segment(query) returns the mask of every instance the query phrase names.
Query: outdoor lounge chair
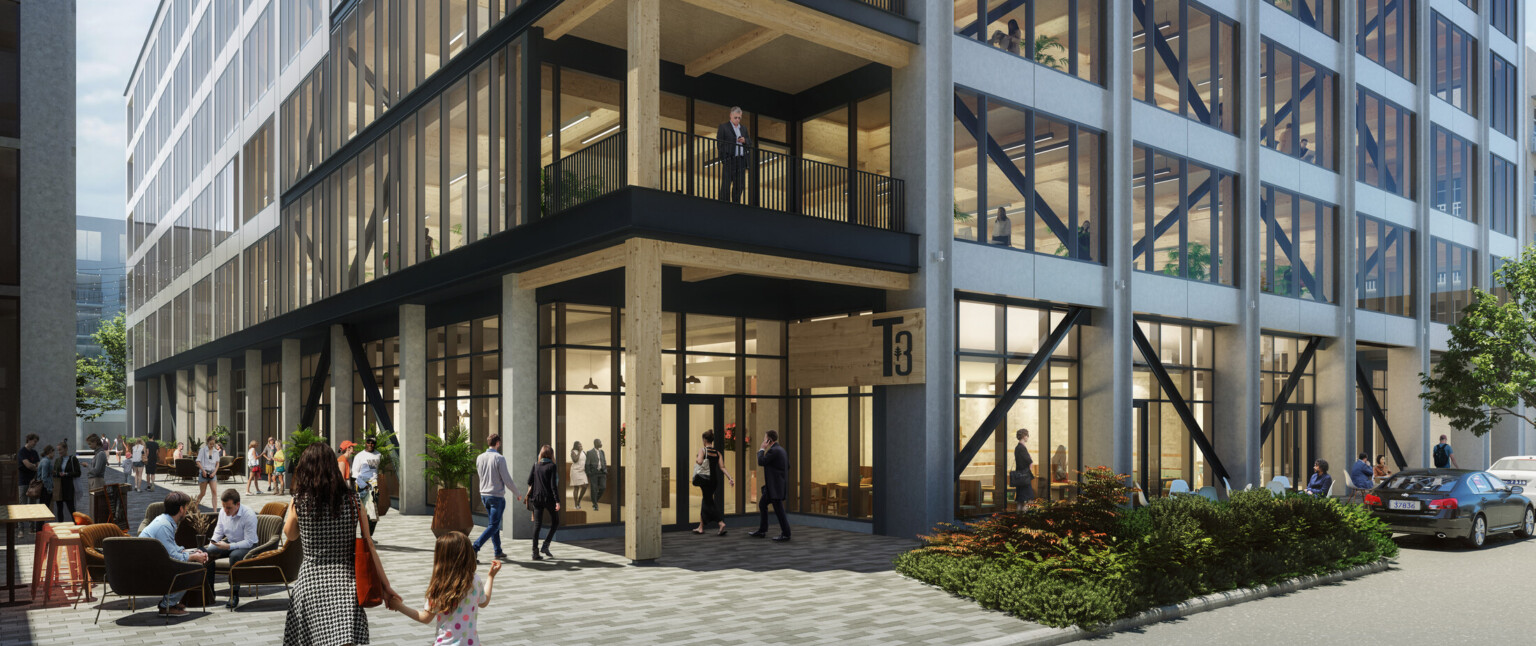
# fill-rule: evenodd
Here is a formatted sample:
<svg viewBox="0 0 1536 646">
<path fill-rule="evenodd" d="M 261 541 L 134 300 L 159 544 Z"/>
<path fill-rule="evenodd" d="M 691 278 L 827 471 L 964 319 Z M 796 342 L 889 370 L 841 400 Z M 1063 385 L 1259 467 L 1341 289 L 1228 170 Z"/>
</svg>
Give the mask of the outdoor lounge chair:
<svg viewBox="0 0 1536 646">
<path fill-rule="evenodd" d="M 136 596 L 159 597 L 180 591 L 195 590 L 203 585 L 205 572 L 203 564 L 172 560 L 158 540 L 151 538 L 114 537 L 103 540 L 103 550 L 107 588 L 102 596 L 94 623 L 98 622 L 108 594 L 130 597 L 131 612 L 136 612 Z"/>
</svg>

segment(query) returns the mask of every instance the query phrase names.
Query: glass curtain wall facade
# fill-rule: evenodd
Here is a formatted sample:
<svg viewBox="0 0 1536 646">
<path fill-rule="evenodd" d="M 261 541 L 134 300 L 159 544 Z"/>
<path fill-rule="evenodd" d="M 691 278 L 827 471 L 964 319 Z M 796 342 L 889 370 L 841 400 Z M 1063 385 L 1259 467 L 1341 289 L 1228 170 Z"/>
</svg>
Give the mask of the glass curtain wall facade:
<svg viewBox="0 0 1536 646">
<path fill-rule="evenodd" d="M 1043 66 L 1102 85 L 1104 72 L 1102 28 L 1103 0 L 1039 0 L 1028 2 L 1009 0 L 955 0 L 954 10 L 956 34 L 985 43 Z"/>
<path fill-rule="evenodd" d="M 1235 269 L 1240 261 L 1236 242 L 1239 205 L 1236 174 L 1139 144 L 1134 147 L 1132 182 L 1132 260 L 1136 270 L 1230 286 L 1237 286 Z"/>
<path fill-rule="evenodd" d="M 1260 270 L 1261 290 L 1267 293 L 1326 303 L 1335 302 L 1335 278 L 1338 264 L 1336 238 L 1337 207 L 1269 186 L 1263 186 L 1261 199 Z"/>
<path fill-rule="evenodd" d="M 1031 432 L 1025 445 L 1035 466 L 1033 486 L 1037 496 L 1058 499 L 1068 497 L 1081 469 L 1078 387 L 1078 333 L 1074 330 L 1062 341 L 978 453 L 960 475 L 956 496 L 956 515 L 962 517 L 1002 512 L 1017 504 L 1008 473 L 1019 468 L 1014 459 L 1020 428 Z M 956 302 L 956 452 L 968 443 L 1045 340 L 1064 315 L 1063 311 L 1020 303 L 977 300 L 960 295 Z"/>
<path fill-rule="evenodd" d="M 1187 0 L 1139 0 L 1133 4 L 1132 23 L 1133 95 L 1136 99 L 1181 115 L 1231 134 L 1235 133 L 1240 119 L 1239 95 L 1237 22 Z"/>
<path fill-rule="evenodd" d="M 1208 485 L 1219 485 L 1203 453 L 1195 446 L 1188 428 L 1170 401 L 1170 397 L 1147 367 L 1148 358 L 1138 352 L 1134 355 L 1132 431 L 1132 457 L 1133 481 L 1140 485 L 1148 497 L 1165 495 L 1174 480 L 1185 480 L 1193 491 Z M 1159 353 L 1159 359 L 1200 426 L 1212 440 L 1214 359 L 1214 332 L 1211 328 L 1145 320 L 1136 320 L 1152 347 Z"/>
<path fill-rule="evenodd" d="M 1474 197 L 1476 193 L 1477 146 L 1469 141 L 1436 124 L 1432 129 L 1431 171 L 1432 191 L 1431 207 L 1453 216 L 1473 222 L 1477 221 Z"/>
<path fill-rule="evenodd" d="M 1517 164 L 1494 154 L 1489 156 L 1489 173 L 1491 185 L 1490 226 L 1493 231 L 1513 237 L 1516 235 L 1516 228 L 1521 204 L 1519 199 L 1521 183 Z"/>
<path fill-rule="evenodd" d="M 1096 131 L 1033 111 L 1018 108 L 998 99 L 957 88 L 955 96 L 955 195 L 954 232 L 957 239 L 1094 262 L 1103 262 L 1102 209 L 1103 164 L 1103 135 Z"/>
<path fill-rule="evenodd" d="M 1338 12 L 1340 4 L 1339 0 L 1266 0 L 1267 2 L 1292 16 L 1302 23 L 1323 33 L 1331 38 L 1338 39 Z M 1343 6 L 1348 6 L 1349 2 L 1345 2 Z"/>
<path fill-rule="evenodd" d="M 1356 121 L 1357 179 L 1363 183 L 1403 197 L 1413 198 L 1413 185 L 1414 115 L 1406 109 L 1360 86 L 1357 93 Z"/>
<path fill-rule="evenodd" d="M 445 440 L 450 430 L 457 428 L 468 433 L 471 442 L 484 448 L 488 435 L 501 430 L 500 379 L 500 319 L 493 316 L 427 329 L 427 432 Z M 438 488 L 435 482 L 426 481 L 426 499 L 430 505 L 436 502 Z M 470 496 L 475 510 L 483 514 L 484 508 L 476 496 Z"/>
<path fill-rule="evenodd" d="M 1431 271 L 1430 320 L 1439 323 L 1452 324 L 1460 320 L 1463 308 L 1470 304 L 1473 294 L 1474 279 L 1478 271 L 1478 260 L 1476 251 L 1468 247 L 1433 237 L 1430 255 Z"/>
<path fill-rule="evenodd" d="M 1433 12 L 1432 27 L 1432 38 L 1434 43 L 1432 90 L 1433 95 L 1470 114 L 1476 114 L 1475 100 L 1477 89 L 1476 85 L 1478 46 L 1478 41 L 1438 12 Z"/>
<path fill-rule="evenodd" d="M 1269 482 L 1276 476 L 1285 476 L 1295 485 L 1304 484 L 1311 473 L 1311 461 L 1316 452 L 1315 446 L 1316 434 L 1314 411 L 1316 398 L 1316 358 L 1302 373 L 1284 408 L 1276 418 L 1270 435 L 1262 444 L 1260 458 L 1260 473 L 1262 482 Z M 1261 419 L 1268 419 L 1280 392 L 1298 364 L 1300 355 L 1307 345 L 1307 340 L 1290 336 L 1263 334 L 1260 338 L 1260 377 Z M 1346 460 L 1329 460 L 1344 466 Z"/>
<path fill-rule="evenodd" d="M 1282 153 L 1331 170 L 1335 168 L 1337 151 L 1336 133 L 1337 75 L 1302 56 L 1264 38 L 1262 45 L 1263 95 L 1265 99 L 1261 127 L 1264 146 Z"/>
<path fill-rule="evenodd" d="M 1415 314 L 1413 294 L 1413 269 L 1414 231 L 1406 227 L 1362 215 L 1357 217 L 1357 244 L 1356 257 L 1358 265 L 1356 272 L 1357 308 L 1364 310 L 1409 317 Z"/>
<path fill-rule="evenodd" d="M 1358 13 L 1357 19 L 1360 31 L 1356 46 L 1358 52 L 1391 72 L 1412 81 L 1414 77 L 1413 55 L 1414 47 L 1413 33 L 1416 0 L 1357 0 L 1356 5 Z"/>
</svg>

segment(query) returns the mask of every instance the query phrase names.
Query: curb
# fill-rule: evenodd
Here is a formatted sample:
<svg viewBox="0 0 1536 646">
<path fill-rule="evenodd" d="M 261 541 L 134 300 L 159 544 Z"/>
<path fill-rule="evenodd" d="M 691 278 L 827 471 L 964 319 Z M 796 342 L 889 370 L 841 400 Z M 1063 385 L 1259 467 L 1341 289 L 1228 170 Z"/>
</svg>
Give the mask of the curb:
<svg viewBox="0 0 1536 646">
<path fill-rule="evenodd" d="M 1240 603 L 1293 592 L 1321 585 L 1334 583 L 1384 571 L 1390 567 L 1390 561 L 1384 558 L 1372 563 L 1322 575 L 1306 576 L 1288 580 L 1277 584 L 1252 588 L 1243 588 L 1216 593 L 1148 610 L 1134 616 L 1112 622 L 1106 626 L 1090 630 L 1075 627 L 1067 628 L 1037 628 L 1020 633 L 978 642 L 974 646 L 1054 646 L 1217 609 Z"/>
</svg>

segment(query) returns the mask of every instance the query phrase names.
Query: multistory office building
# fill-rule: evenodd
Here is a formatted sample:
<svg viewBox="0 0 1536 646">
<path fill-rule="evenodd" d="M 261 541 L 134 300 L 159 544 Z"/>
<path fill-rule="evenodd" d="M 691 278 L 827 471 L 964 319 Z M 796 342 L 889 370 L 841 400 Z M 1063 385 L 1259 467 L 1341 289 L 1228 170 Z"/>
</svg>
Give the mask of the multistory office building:
<svg viewBox="0 0 1536 646">
<path fill-rule="evenodd" d="M 125 311 L 126 264 L 125 222 L 121 219 L 82 216 L 76 218 L 75 241 L 76 275 L 75 280 L 75 352 L 77 356 L 98 357 L 102 351 L 94 336 L 104 321 L 109 321 Z M 93 433 L 114 437 L 126 433 L 126 411 L 120 409 L 103 412 L 93 420 L 78 418 L 74 446 L 82 446 L 85 437 Z"/>
<path fill-rule="evenodd" d="M 75 203 L 75 8 L 73 2 L 26 2 L 0 0 L 0 455 L 14 455 L 24 436 L 32 432 L 51 441 L 72 438 L 74 431 L 73 283 Z M 0 485 L 0 501 L 13 501 L 18 487 Z M 0 482 L 9 485 L 15 469 L 0 469 Z"/>
<path fill-rule="evenodd" d="M 463 426 L 477 442 L 501 432 L 512 463 L 524 468 L 547 443 L 570 484 L 601 459 L 609 469 L 566 491 L 572 537 L 623 533 L 631 558 L 655 558 L 661 530 L 698 521 L 701 493 L 687 483 L 703 430 L 711 430 L 736 481 L 720 494 L 727 514 L 754 513 L 762 490 L 755 452 L 772 429 L 790 455 L 788 506 L 800 523 L 910 537 L 944 520 L 1009 508 L 1017 431 L 1027 429 L 1036 492 L 1066 497 L 1083 468 L 1107 464 L 1157 496 L 1181 480 L 1195 488 L 1303 478 L 1316 457 L 1345 466 L 1357 451 L 1388 454 L 1395 465 L 1421 465 L 1442 427 L 1419 404 L 1417 374 L 1430 369 L 1462 304 L 1531 235 L 1518 212 L 1523 183 L 1519 7 L 1512 1 L 850 0 L 707 2 L 700 0 L 398 0 L 166 1 L 128 89 L 134 424 L 185 439 L 222 423 L 243 442 L 308 425 L 338 443 L 372 425 L 397 431 L 404 457 L 421 453 L 425 436 Z M 1463 466 L 1525 447 L 1527 433 L 1511 423 L 1486 439 L 1451 434 Z M 403 459 L 398 503 L 407 514 L 427 512 L 437 495 L 415 459 Z"/>
</svg>

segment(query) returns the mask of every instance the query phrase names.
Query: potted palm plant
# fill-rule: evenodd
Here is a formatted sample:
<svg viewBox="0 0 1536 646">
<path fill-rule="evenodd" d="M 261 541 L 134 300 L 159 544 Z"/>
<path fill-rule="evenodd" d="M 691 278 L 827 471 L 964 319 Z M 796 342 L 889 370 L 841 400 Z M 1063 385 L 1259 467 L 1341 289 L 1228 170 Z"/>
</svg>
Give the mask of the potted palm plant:
<svg viewBox="0 0 1536 646">
<path fill-rule="evenodd" d="M 476 447 L 470 440 L 468 431 L 460 425 L 448 429 L 445 440 L 432 435 L 427 436 L 428 452 L 419 455 L 426 463 L 424 473 L 429 480 L 435 482 L 439 487 L 432 524 L 434 535 L 440 537 L 451 531 L 459 531 L 467 535 L 473 528 L 473 521 L 467 488 L 475 472 L 475 462 L 478 452 Z"/>
<path fill-rule="evenodd" d="M 378 484 L 376 503 L 376 515 L 382 518 L 390 508 L 392 497 L 399 492 L 397 458 L 398 445 L 393 431 L 379 430 L 376 425 L 371 424 L 364 429 L 365 444 L 367 439 L 373 439 L 380 455 L 377 479 Z"/>
<path fill-rule="evenodd" d="M 311 444 L 327 442 L 326 438 L 316 432 L 311 428 L 299 426 L 284 443 L 284 460 L 289 470 L 295 468 L 302 453 Z"/>
</svg>

